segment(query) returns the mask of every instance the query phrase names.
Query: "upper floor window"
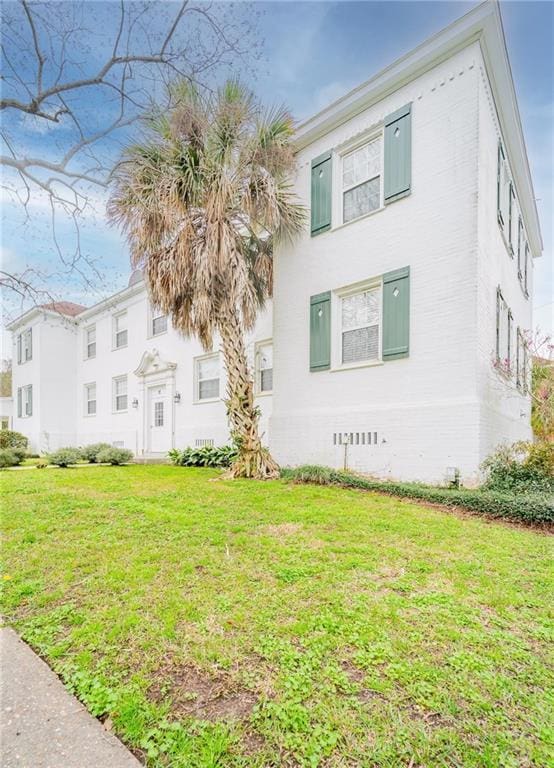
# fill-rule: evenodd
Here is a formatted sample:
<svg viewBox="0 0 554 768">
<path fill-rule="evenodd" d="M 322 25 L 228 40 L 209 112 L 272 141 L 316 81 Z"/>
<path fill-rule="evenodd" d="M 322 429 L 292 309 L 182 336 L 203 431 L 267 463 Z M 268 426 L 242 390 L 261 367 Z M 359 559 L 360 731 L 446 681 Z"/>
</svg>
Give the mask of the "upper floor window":
<svg viewBox="0 0 554 768">
<path fill-rule="evenodd" d="M 382 143 L 381 136 L 342 156 L 342 197 L 343 223 L 350 221 L 379 208 L 381 204 L 381 165 Z"/>
<path fill-rule="evenodd" d="M 499 289 L 497 289 L 496 320 L 496 357 L 498 362 L 506 373 L 510 372 L 512 349 L 512 330 L 513 320 L 511 312 Z"/>
<path fill-rule="evenodd" d="M 127 379 L 126 375 L 113 378 L 113 410 L 116 412 L 120 412 L 127 411 L 128 396 Z"/>
<path fill-rule="evenodd" d="M 113 345 L 115 349 L 126 347 L 128 342 L 127 319 L 127 313 L 126 311 L 113 316 Z"/>
<path fill-rule="evenodd" d="M 158 315 L 152 314 L 151 321 L 151 335 L 154 336 L 161 335 L 167 331 L 167 315 Z"/>
<path fill-rule="evenodd" d="M 213 400 L 219 398 L 220 376 L 219 354 L 195 358 L 195 396 L 197 401 Z"/>
<path fill-rule="evenodd" d="M 28 329 L 17 335 L 17 359 L 19 364 L 32 360 L 32 328 L 28 328 Z"/>
<path fill-rule="evenodd" d="M 96 355 L 96 327 L 97 326 L 93 325 L 85 329 L 85 358 L 88 359 L 94 358 Z"/>
<path fill-rule="evenodd" d="M 258 393 L 270 393 L 273 389 L 273 347 L 272 342 L 262 342 L 257 345 L 256 354 L 256 388 Z"/>
<path fill-rule="evenodd" d="M 85 384 L 84 390 L 85 392 L 85 415 L 89 416 L 96 415 L 97 406 L 96 393 L 96 384 L 94 381 L 93 383 Z"/>
<path fill-rule="evenodd" d="M 340 323 L 341 339 L 340 337 L 341 364 L 349 364 L 379 360 L 380 315 L 381 291 L 380 287 L 374 287 L 339 297 Z"/>
<path fill-rule="evenodd" d="M 17 413 L 19 418 L 23 418 L 32 416 L 33 410 L 33 389 L 32 385 L 29 385 L 18 388 L 17 393 Z"/>
</svg>

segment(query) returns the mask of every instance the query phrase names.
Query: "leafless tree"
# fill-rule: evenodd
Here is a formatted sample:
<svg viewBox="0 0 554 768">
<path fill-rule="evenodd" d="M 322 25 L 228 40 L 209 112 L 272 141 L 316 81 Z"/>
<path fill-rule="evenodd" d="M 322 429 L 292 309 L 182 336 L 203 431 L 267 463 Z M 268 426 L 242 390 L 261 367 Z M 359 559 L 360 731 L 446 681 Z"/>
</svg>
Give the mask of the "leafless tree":
<svg viewBox="0 0 554 768">
<path fill-rule="evenodd" d="M 99 280 L 96 260 L 81 247 L 78 225 L 94 205 L 103 209 L 108 176 L 123 144 L 127 144 L 138 126 L 139 117 L 168 92 L 167 83 L 175 77 L 183 77 L 199 86 L 208 89 L 223 68 L 241 72 L 259 58 L 261 48 L 257 35 L 258 10 L 254 6 L 184 1 L 179 2 L 128 0 L 117 2 L 58 1 L 36 2 L 20 0 L 3 5 L 2 53 L 1 134 L 2 193 L 5 201 L 21 210 L 23 222 L 30 222 L 32 204 L 37 200 L 50 212 L 55 266 L 48 272 L 28 263 L 21 269 L 12 270 L 3 265 L 0 271 L 0 287 L 26 303 L 55 298 L 48 279 L 61 283 L 76 276 L 85 285 Z M 60 216 L 73 229 L 71 248 L 56 235 Z"/>
</svg>

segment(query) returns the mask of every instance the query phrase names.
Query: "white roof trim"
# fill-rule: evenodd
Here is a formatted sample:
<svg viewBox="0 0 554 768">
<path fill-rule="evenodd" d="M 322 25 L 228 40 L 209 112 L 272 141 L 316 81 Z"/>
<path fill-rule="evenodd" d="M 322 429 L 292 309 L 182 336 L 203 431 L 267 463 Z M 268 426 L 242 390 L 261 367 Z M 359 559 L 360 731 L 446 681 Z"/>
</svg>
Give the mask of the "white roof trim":
<svg viewBox="0 0 554 768">
<path fill-rule="evenodd" d="M 19 327 L 28 323 L 36 316 L 47 316 L 68 322 L 68 323 L 77 324 L 77 319 L 81 316 L 67 315 L 58 311 L 38 306 L 31 308 L 5 326 L 6 330 L 13 331 Z"/>
<path fill-rule="evenodd" d="M 296 132 L 296 148 L 301 150 L 367 108 L 469 45 L 478 41 L 481 47 L 494 99 L 506 149 L 527 226 L 527 232 L 533 254 L 538 255 L 542 251 L 543 245 L 530 170 L 498 3 L 494 0 L 487 0 L 461 18 L 441 31 L 323 110 L 300 125 Z"/>
</svg>

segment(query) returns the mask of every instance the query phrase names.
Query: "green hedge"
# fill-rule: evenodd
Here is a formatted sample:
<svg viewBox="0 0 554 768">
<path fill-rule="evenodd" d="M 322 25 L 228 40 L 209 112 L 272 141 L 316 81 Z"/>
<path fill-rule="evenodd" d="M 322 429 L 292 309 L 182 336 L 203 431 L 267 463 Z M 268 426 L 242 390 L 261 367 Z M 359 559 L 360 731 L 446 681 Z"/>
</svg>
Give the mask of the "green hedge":
<svg viewBox="0 0 554 768">
<path fill-rule="evenodd" d="M 554 524 L 554 495 L 549 493 L 514 493 L 477 489 L 461 489 L 433 487 L 415 483 L 406 483 L 376 480 L 321 466 L 307 465 L 292 469 L 284 469 L 281 473 L 282 477 L 298 483 L 312 483 L 324 485 L 337 485 L 343 487 L 382 492 L 396 496 L 426 501 L 452 507 L 461 507 L 493 517 L 528 523 L 545 524 Z"/>
<path fill-rule="evenodd" d="M 16 431 L 6 429 L 2 429 L 0 432 L 0 449 L 12 449 L 14 448 L 26 450 L 28 446 L 28 439 L 22 434 Z"/>
</svg>

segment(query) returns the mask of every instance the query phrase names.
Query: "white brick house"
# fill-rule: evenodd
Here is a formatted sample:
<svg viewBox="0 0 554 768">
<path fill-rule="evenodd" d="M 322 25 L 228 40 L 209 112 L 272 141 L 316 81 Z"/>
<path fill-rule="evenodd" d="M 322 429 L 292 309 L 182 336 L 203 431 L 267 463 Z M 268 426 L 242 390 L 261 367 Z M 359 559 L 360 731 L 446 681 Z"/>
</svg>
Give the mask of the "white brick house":
<svg viewBox="0 0 554 768">
<path fill-rule="evenodd" d="M 481 461 L 498 443 L 531 437 L 524 331 L 531 328 L 532 260 L 541 254 L 542 244 L 531 179 L 497 4 L 486 2 L 299 127 L 297 192 L 311 212 L 311 222 L 296 243 L 276 252 L 273 306 L 261 317 L 249 341 L 265 435 L 277 460 L 282 464 L 315 463 L 350 467 L 386 477 L 440 481 L 455 466 L 466 483 L 476 480 Z M 198 441 L 226 442 L 223 371 L 193 340 L 183 340 L 161 319 L 152 318 L 142 279 L 110 299 L 68 318 L 50 310 L 32 310 L 11 325 L 16 351 L 14 367 L 15 428 L 29 435 L 38 449 L 103 440 L 124 444 L 139 454 L 154 454 Z M 25 331 L 33 327 L 33 359 L 25 360 Z M 497 360 L 510 371 L 504 380 L 497 372 Z"/>
</svg>

